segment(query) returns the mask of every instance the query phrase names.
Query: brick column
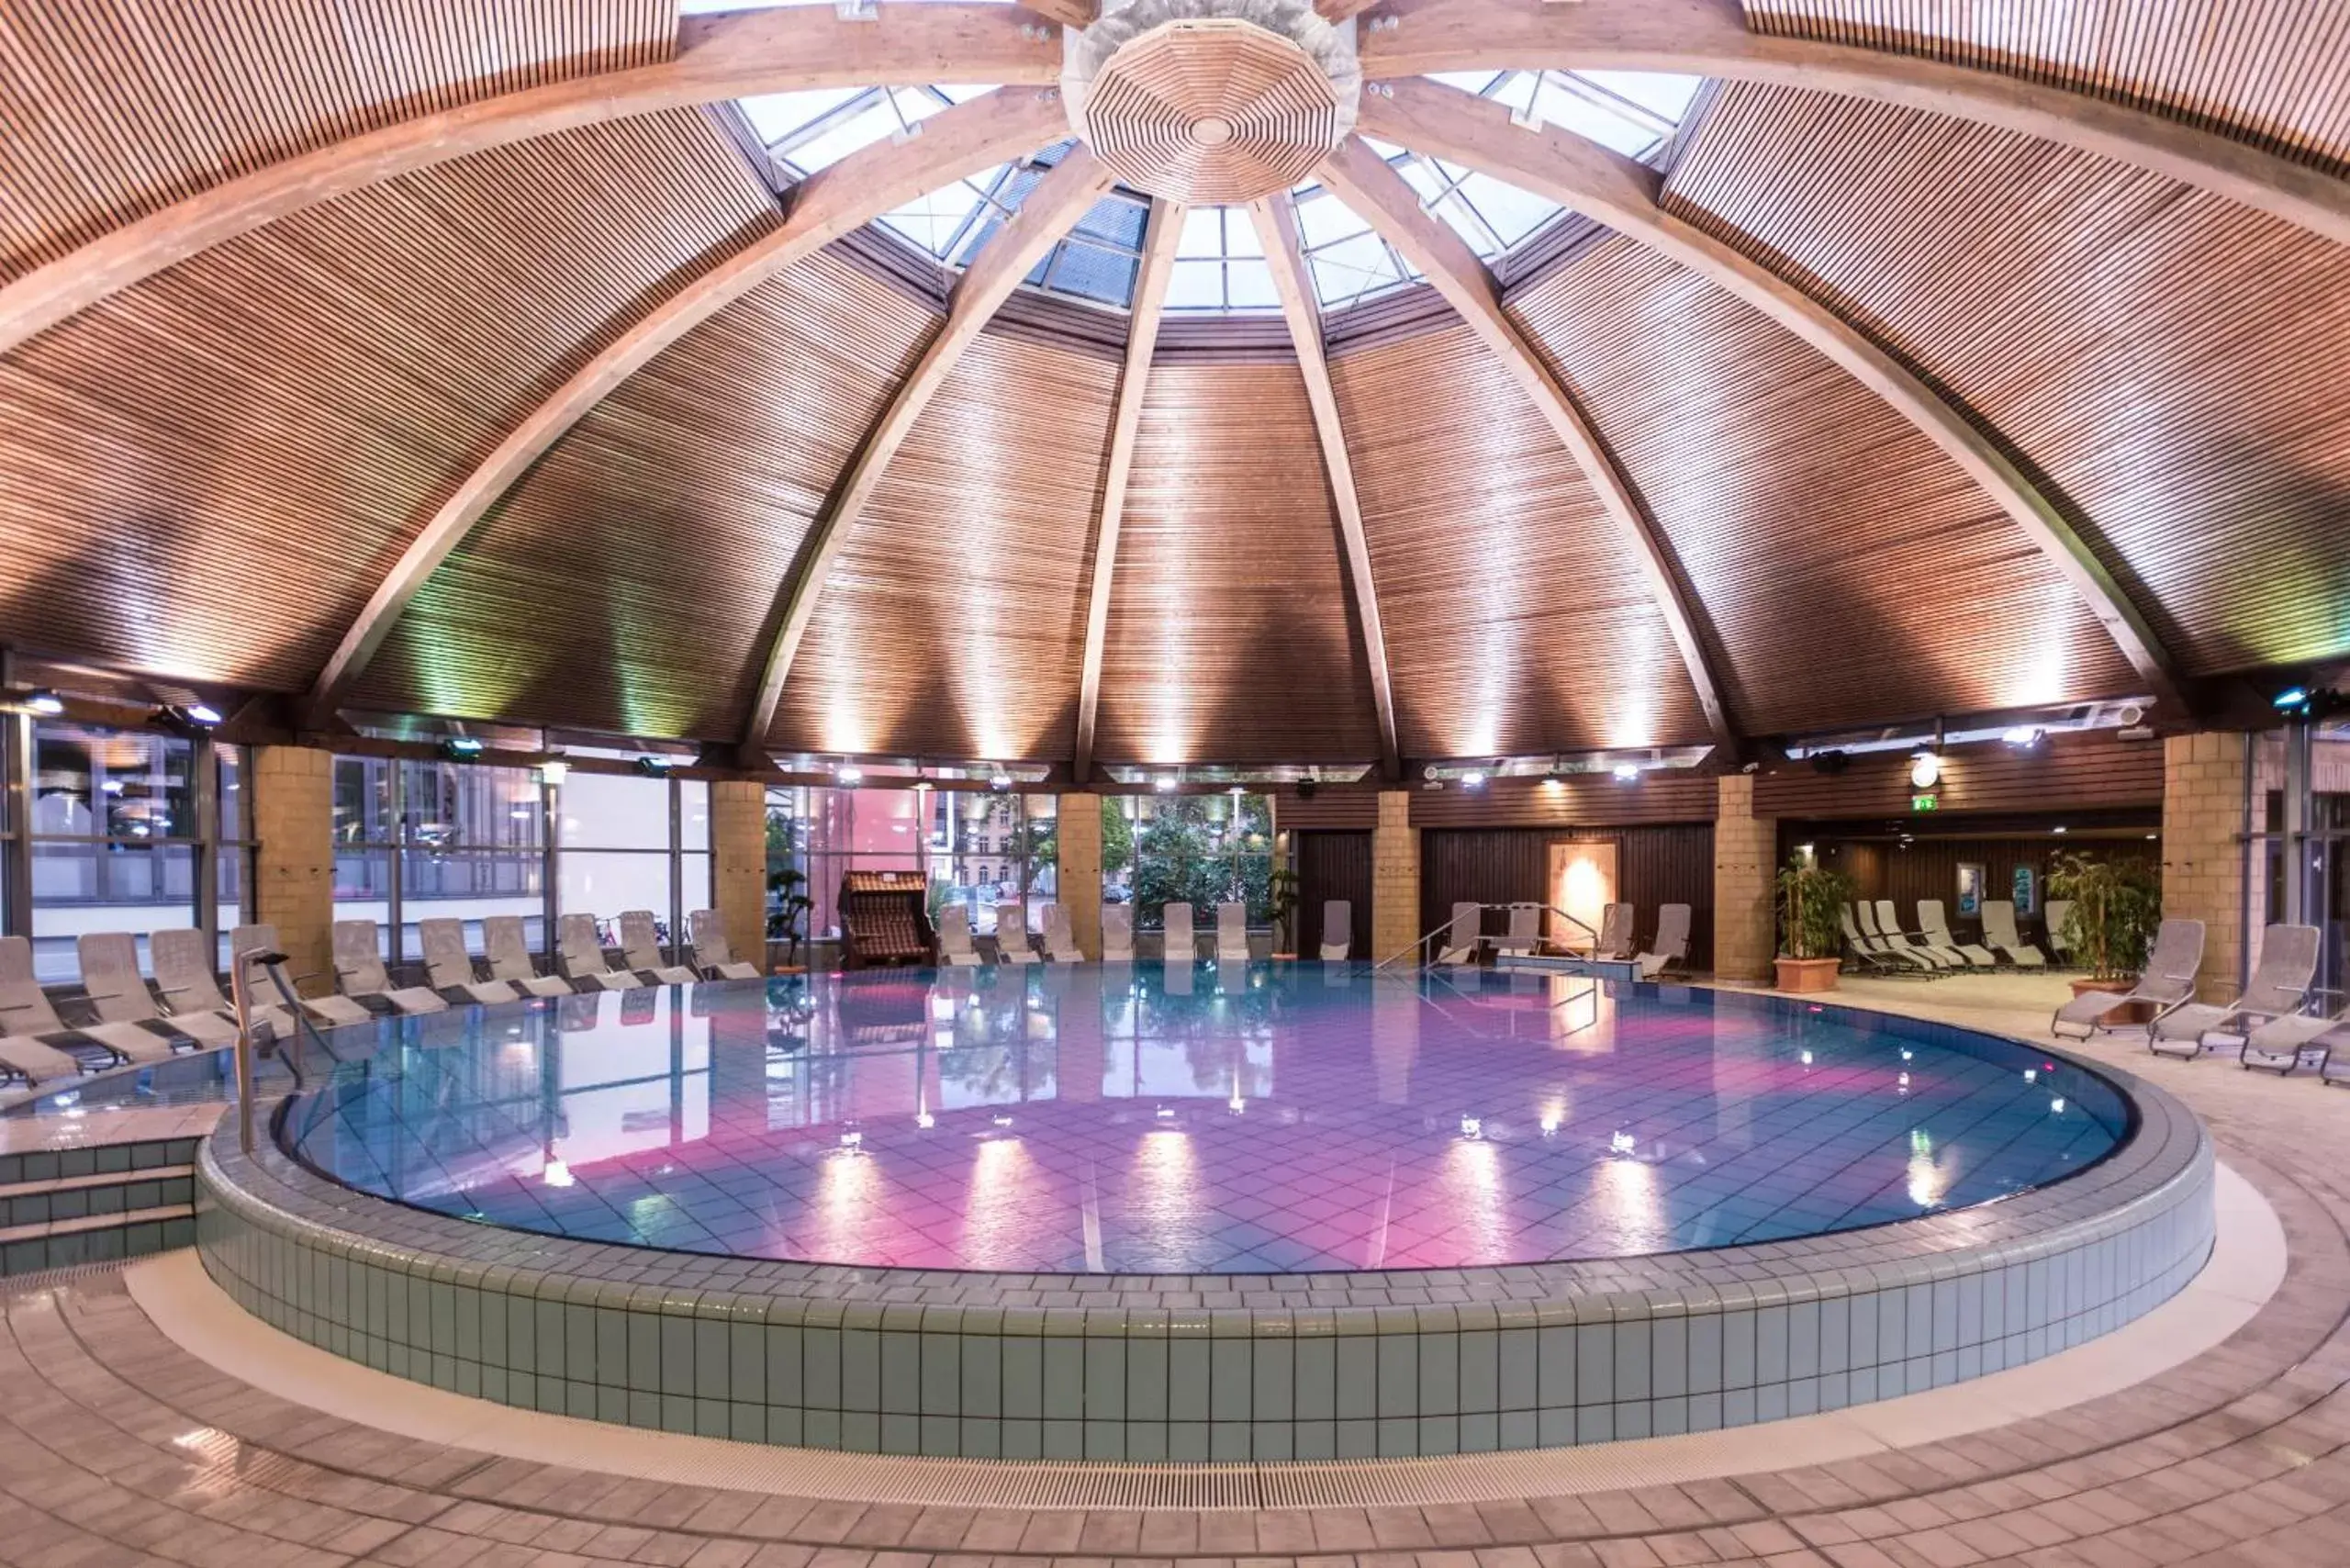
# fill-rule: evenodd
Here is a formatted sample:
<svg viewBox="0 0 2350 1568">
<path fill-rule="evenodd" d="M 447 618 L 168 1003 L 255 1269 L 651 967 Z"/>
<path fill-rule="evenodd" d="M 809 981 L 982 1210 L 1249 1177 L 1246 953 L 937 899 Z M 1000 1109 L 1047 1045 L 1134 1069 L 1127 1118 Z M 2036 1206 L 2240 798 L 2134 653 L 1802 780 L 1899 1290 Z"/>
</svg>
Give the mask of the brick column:
<svg viewBox="0 0 2350 1568">
<path fill-rule="evenodd" d="M 757 781 L 719 780 L 711 785 L 713 905 L 734 957 L 767 970 L 766 920 L 766 787 Z"/>
<path fill-rule="evenodd" d="M 2244 833 L 2244 743 L 2241 733 L 2213 732 L 2165 737 L 2162 893 L 2164 915 L 2203 920 L 2207 931 L 2201 978 L 2207 996 L 2237 981 L 2243 962 Z"/>
<path fill-rule="evenodd" d="M 1714 972 L 1722 979 L 1772 980 L 1776 946 L 1774 880 L 1776 866 L 1776 819 L 1753 814 L 1751 775 L 1733 774 L 1718 777 L 1714 846 Z"/>
<path fill-rule="evenodd" d="M 288 976 L 319 976 L 302 988 L 311 995 L 333 991 L 331 937 L 333 907 L 332 756 L 330 752 L 297 746 L 259 747 L 254 758 L 253 812 L 258 843 L 252 920 L 274 925 L 279 946 L 289 956 Z"/>
<path fill-rule="evenodd" d="M 1059 906 L 1066 912 L 1076 945 L 1087 958 L 1099 960 L 1102 956 L 1102 797 L 1096 793 L 1068 793 L 1058 797 L 1057 886 Z"/>
<path fill-rule="evenodd" d="M 1410 791 L 1390 790 L 1379 794 L 1377 823 L 1372 839 L 1372 924 L 1371 958 L 1377 962 L 1413 950 L 1421 934 L 1420 831 L 1409 825 Z"/>
</svg>

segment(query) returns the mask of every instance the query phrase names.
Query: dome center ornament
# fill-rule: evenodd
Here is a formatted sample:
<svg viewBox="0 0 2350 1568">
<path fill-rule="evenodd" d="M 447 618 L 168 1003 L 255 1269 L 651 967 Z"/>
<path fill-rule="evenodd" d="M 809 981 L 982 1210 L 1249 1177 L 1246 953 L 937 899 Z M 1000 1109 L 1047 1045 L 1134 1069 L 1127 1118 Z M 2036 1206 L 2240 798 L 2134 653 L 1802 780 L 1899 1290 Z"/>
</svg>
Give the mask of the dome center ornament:
<svg viewBox="0 0 2350 1568">
<path fill-rule="evenodd" d="M 1125 185 L 1184 204 L 1247 203 L 1272 194 L 1305 179 L 1353 129 L 1362 85 L 1351 27 L 1329 24 L 1304 0 L 1134 0 L 1109 9 L 1090 28 L 1068 34 L 1061 86 L 1072 128 Z"/>
</svg>

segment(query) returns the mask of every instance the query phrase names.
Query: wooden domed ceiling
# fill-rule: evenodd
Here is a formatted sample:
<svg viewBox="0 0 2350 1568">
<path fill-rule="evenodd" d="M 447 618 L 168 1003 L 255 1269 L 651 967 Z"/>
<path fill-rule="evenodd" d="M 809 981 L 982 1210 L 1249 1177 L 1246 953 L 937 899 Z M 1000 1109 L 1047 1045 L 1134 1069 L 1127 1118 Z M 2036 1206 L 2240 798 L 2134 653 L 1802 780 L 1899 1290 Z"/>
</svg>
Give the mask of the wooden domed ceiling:
<svg viewBox="0 0 2350 1568">
<path fill-rule="evenodd" d="M 2186 712 L 2217 677 L 2350 659 L 2350 36 L 2333 0 L 2179 0 L 2153 29 L 2131 0 L 2021 0 L 1956 26 L 1936 0 L 1764 0 L 1662 17 L 1647 0 L 1325 0 L 1318 20 L 1360 61 L 1356 84 L 1213 0 L 1173 0 L 1063 100 L 1064 28 L 1110 27 L 1085 0 L 1016 6 L 879 0 L 877 21 L 807 6 L 680 18 L 671 0 L 588 0 L 560 8 L 435 0 L 352 27 L 328 0 L 74 0 L 0 16 L 0 645 L 281 697 L 290 722 L 386 710 L 821 752 L 1078 763 L 1373 763 L 1702 743 L 2131 695 Z M 782 190 L 712 106 L 751 94 L 930 81 L 996 84 Z M 1681 72 L 1719 83 L 1685 134 L 1644 163 L 1466 91 L 1485 69 Z M 1152 195 L 1127 311 L 1097 309 L 1020 286 L 1116 182 Z M 1291 186 L 1316 179 L 1426 280 L 1324 319 Z M 1188 202 L 1211 202 L 1265 257 L 1277 312 L 1175 316 L 1163 309 Z M 1572 209 L 1506 257 L 1477 255 L 1382 152 L 1397 146 Z M 1042 152 L 965 272 L 948 273 L 868 226 L 928 191 Z"/>
</svg>

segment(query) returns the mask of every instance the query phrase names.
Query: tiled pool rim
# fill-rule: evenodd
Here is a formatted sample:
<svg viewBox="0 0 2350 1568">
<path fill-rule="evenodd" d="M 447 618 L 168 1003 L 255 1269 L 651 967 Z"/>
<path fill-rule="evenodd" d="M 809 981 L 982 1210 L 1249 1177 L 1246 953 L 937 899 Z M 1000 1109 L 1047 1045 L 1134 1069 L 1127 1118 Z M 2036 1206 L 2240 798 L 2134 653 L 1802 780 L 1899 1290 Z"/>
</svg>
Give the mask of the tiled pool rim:
<svg viewBox="0 0 2350 1568">
<path fill-rule="evenodd" d="M 2032 1361 L 2117 1327 L 2169 1298 L 2199 1271 L 2213 1243 L 2213 1157 L 2208 1135 L 2178 1101 L 2143 1081 L 2023 1040 L 2017 1043 L 2114 1081 L 2137 1105 L 2131 1141 L 2080 1174 L 2000 1202 L 1860 1230 L 1752 1246 L 1604 1260 L 1439 1271 L 1273 1275 L 1024 1275 L 855 1268 L 669 1252 L 503 1229 L 411 1209 L 326 1182 L 266 1143 L 248 1160 L 225 1124 L 197 1164 L 197 1244 L 207 1271 L 246 1310 L 311 1345 L 410 1380 L 529 1409 L 770 1444 L 911 1454 L 1127 1462 L 1348 1459 L 1548 1447 L 1709 1429 L 1888 1398 Z M 1872 1025 L 1935 1033 L 1949 1027 L 1865 1014 Z"/>
</svg>

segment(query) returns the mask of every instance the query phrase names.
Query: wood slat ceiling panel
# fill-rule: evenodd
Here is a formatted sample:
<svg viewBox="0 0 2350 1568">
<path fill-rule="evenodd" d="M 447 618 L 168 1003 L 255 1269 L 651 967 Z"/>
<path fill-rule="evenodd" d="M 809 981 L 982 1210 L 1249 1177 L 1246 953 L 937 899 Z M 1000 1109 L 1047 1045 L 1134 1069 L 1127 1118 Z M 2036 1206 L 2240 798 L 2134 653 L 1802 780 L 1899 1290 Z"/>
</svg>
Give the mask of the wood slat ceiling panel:
<svg viewBox="0 0 2350 1568">
<path fill-rule="evenodd" d="M 1794 91 L 1737 87 L 1728 90 L 1667 188 L 1678 213 L 1785 268 L 1953 394 L 2017 459 L 2105 558 L 2189 671 L 2207 674 L 2350 653 L 2350 399 L 2342 396 L 2342 367 L 2350 362 L 2350 250 L 2156 176 L 1965 122 Z"/>
<path fill-rule="evenodd" d="M 1359 762 L 1379 756 L 1379 741 L 1360 633 L 1349 607 L 1337 526 L 1303 381 L 1295 364 L 1170 363 L 1155 363 L 1145 399 L 1105 638 L 1097 753 L 1104 762 L 1264 761 Z"/>
<path fill-rule="evenodd" d="M 792 749 L 997 759 L 1067 759 L 1072 749 L 1091 552 L 1120 363 L 1097 353 L 1047 347 L 1028 335 L 989 331 L 979 337 L 923 415 L 845 540 L 783 692 L 772 738 Z"/>
<path fill-rule="evenodd" d="M 453 486 L 582 361 L 687 275 L 776 222 L 772 203 L 699 114 L 682 111 L 583 129 L 454 162 L 311 209 L 185 262 L 19 348 L 0 369 L 0 637 L 256 688 L 305 687 L 401 549 Z"/>
<path fill-rule="evenodd" d="M 677 0 L 437 0 L 433 6 L 352 5 L 332 0 L 42 0 L 0 8 L 0 280 L 11 279 L 145 214 L 290 155 L 462 103 L 569 76 L 656 62 L 674 51 Z"/>
<path fill-rule="evenodd" d="M 1332 364 L 1390 650 L 1400 749 L 1408 756 L 1456 757 L 1707 742 L 1709 731 L 1671 635 L 1630 548 L 1558 437 L 1470 330 L 1460 325 L 1349 353 Z"/>
<path fill-rule="evenodd" d="M 423 587 L 361 685 L 354 706 L 491 719 L 512 718 L 624 734 L 730 741 L 740 738 L 776 598 L 813 519 L 940 319 L 931 308 L 828 251 L 772 279 L 679 342 L 595 409 L 542 460 Z"/>
<path fill-rule="evenodd" d="M 2129 693 L 2132 671 L 2069 586 L 1976 485 L 1866 388 L 1774 322 L 1711 284 L 1631 241 L 1611 236 L 1516 297 L 1510 307 L 1598 427 L 1664 532 L 1728 656 L 1718 673 L 1740 726 L 1762 734 Z"/>
<path fill-rule="evenodd" d="M 1440 791 L 1414 790 L 1409 802 L 1410 822 L 1416 827 L 1511 826 L 1598 827 L 1641 823 L 1712 822 L 1718 816 L 1718 786 L 1714 775 L 1660 770 L 1647 773 L 1637 782 L 1619 781 L 1606 775 L 1572 775 L 1560 779 L 1495 778 L 1474 791 L 1453 782 Z"/>
<path fill-rule="evenodd" d="M 2153 110 L 2338 173 L 2350 163 L 2350 9 L 2321 0 L 2003 0 L 1998 5 L 1951 0 L 1745 0 L 1746 16 L 1756 30 L 1916 54 L 2015 74 Z"/>
</svg>

